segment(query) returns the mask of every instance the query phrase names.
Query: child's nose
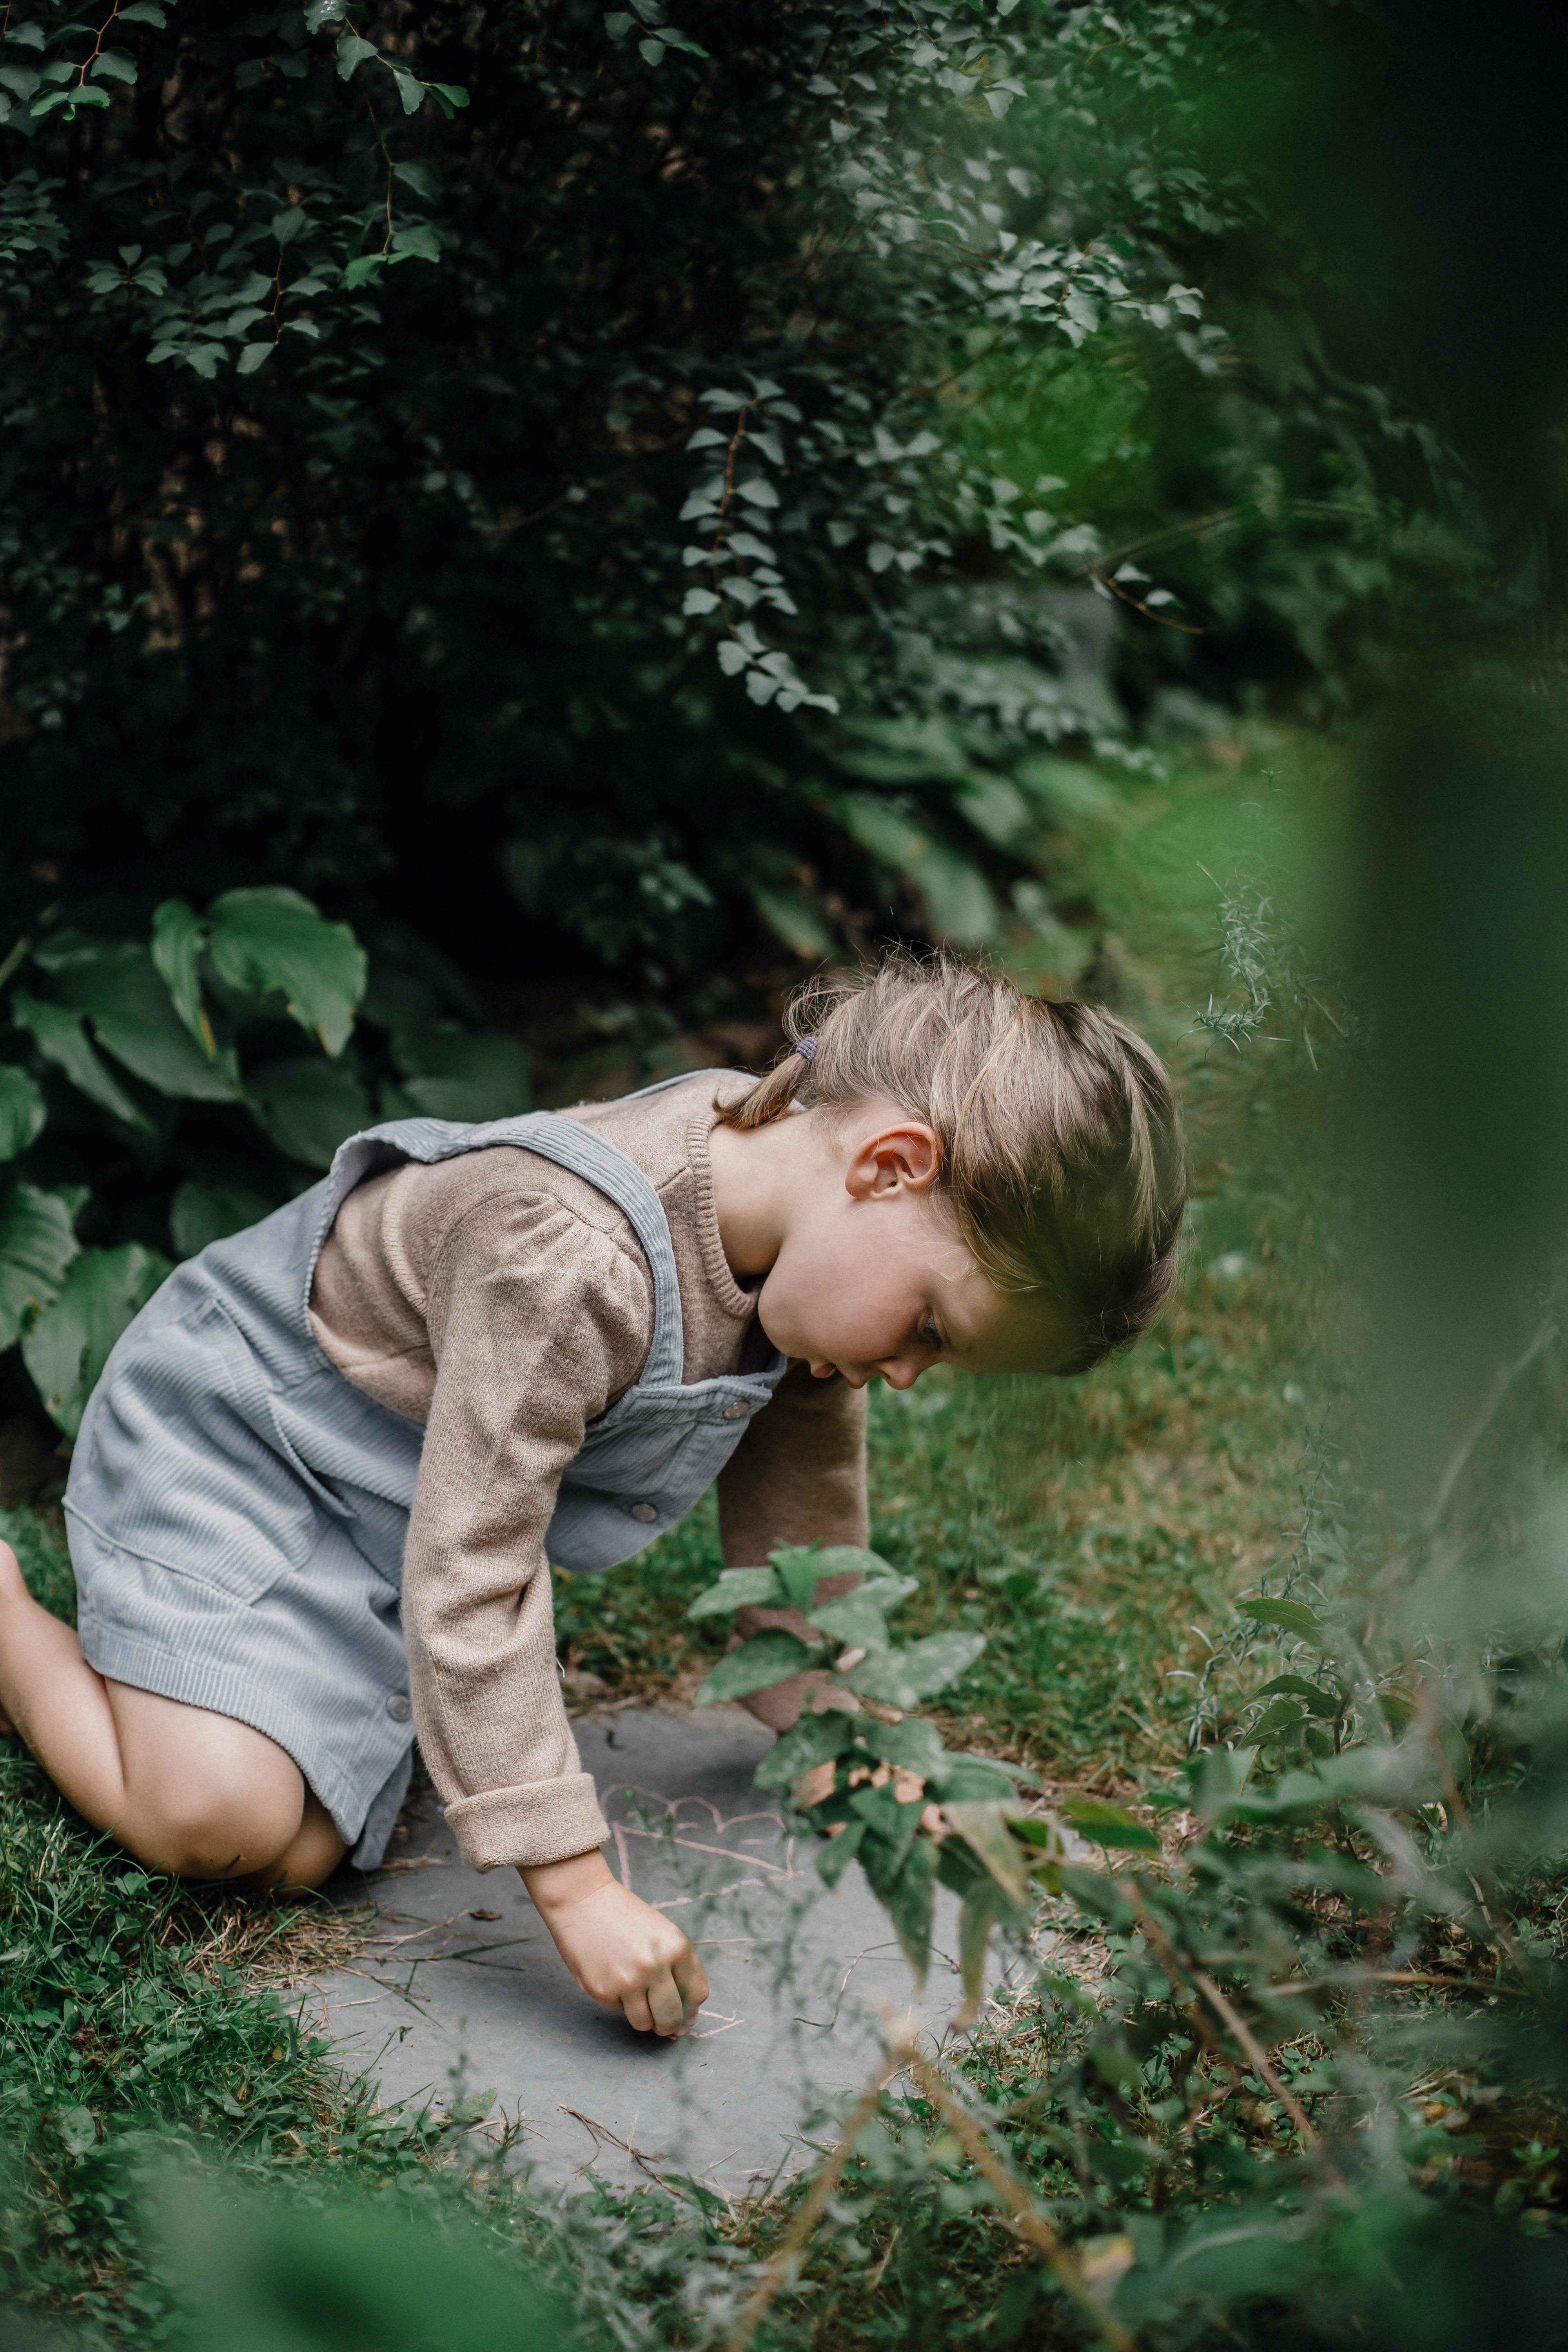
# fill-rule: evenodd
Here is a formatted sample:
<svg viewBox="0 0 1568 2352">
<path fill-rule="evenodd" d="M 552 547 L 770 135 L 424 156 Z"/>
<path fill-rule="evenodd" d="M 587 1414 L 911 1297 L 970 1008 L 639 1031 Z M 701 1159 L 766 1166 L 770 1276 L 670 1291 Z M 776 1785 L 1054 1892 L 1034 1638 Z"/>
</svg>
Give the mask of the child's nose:
<svg viewBox="0 0 1568 2352">
<path fill-rule="evenodd" d="M 929 1366 L 924 1360 L 892 1359 L 884 1360 L 878 1368 L 888 1386 L 900 1391 L 910 1388 Z"/>
</svg>

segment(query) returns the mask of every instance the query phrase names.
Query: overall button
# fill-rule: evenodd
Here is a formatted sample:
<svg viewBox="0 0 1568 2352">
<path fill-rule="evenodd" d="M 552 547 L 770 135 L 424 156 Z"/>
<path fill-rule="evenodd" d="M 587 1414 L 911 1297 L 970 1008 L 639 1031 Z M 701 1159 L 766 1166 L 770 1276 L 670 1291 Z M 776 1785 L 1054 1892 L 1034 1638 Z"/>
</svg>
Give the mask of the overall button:
<svg viewBox="0 0 1568 2352">
<path fill-rule="evenodd" d="M 722 1417 L 728 1421 L 734 1421 L 746 1417 L 749 1410 L 748 1406 L 741 1402 L 735 1402 L 724 1408 Z"/>
<path fill-rule="evenodd" d="M 657 1507 L 650 1502 L 643 1501 L 629 1506 L 629 1515 L 637 1521 L 647 1523 L 654 1521 L 658 1516 Z"/>
<path fill-rule="evenodd" d="M 399 1693 L 389 1697 L 386 1702 L 386 1713 L 391 1719 L 400 1723 L 409 1721 L 411 1715 L 411 1701 L 406 1695 Z"/>
</svg>

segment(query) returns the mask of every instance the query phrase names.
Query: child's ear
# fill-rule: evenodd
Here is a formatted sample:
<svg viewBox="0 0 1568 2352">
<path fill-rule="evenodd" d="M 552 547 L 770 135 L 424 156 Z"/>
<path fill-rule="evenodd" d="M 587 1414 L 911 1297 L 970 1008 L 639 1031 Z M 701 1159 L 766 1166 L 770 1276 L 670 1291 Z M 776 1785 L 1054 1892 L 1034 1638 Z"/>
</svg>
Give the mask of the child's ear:
<svg viewBox="0 0 1568 2352">
<path fill-rule="evenodd" d="M 934 1185 L 941 1165 L 941 1145 L 933 1130 L 923 1123 L 909 1121 L 879 1131 L 861 1140 L 853 1151 L 846 1171 L 846 1188 L 855 1199 L 889 1198 L 900 1192 L 926 1192 Z"/>
</svg>

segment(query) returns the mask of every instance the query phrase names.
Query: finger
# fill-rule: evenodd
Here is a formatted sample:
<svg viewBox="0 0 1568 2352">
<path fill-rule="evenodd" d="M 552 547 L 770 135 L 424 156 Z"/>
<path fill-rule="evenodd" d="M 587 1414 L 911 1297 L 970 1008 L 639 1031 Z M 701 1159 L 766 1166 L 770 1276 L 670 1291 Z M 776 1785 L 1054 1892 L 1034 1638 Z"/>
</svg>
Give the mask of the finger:
<svg viewBox="0 0 1568 2352">
<path fill-rule="evenodd" d="M 671 2039 L 684 2032 L 687 2020 L 684 2000 L 672 1974 L 668 1970 L 661 1970 L 647 1987 L 647 1999 L 655 2027 L 661 2036 Z"/>
<path fill-rule="evenodd" d="M 710 1989 L 704 1969 L 695 1951 L 689 1948 L 673 1968 L 674 1979 L 682 1999 L 688 2021 L 694 2018 L 708 1997 Z"/>
<path fill-rule="evenodd" d="M 654 2030 L 655 2022 L 646 1990 L 640 1988 L 624 1996 L 621 2004 L 626 2021 L 641 2033 Z"/>
</svg>

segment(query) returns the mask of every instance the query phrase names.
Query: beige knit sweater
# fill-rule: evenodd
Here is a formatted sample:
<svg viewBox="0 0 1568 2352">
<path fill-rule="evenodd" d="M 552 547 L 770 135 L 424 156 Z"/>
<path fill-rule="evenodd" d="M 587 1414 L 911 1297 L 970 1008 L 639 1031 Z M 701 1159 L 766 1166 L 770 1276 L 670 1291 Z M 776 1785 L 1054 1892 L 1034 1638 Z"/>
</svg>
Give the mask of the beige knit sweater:
<svg viewBox="0 0 1568 2352">
<path fill-rule="evenodd" d="M 588 1181 L 531 1152 L 501 1145 L 429 1166 L 413 1163 L 362 1182 L 343 1202 L 317 1265 L 310 1323 L 327 1355 L 357 1386 L 426 1429 L 405 1551 L 402 1605 L 415 1721 L 427 1766 L 471 1867 L 542 1864 L 593 1848 L 608 1835 L 590 1777 L 582 1770 L 558 1682 L 545 1538 L 563 1472 L 582 1445 L 585 1426 L 638 1379 L 652 1339 L 653 1289 L 649 1266 L 625 1215 Z M 793 1363 L 768 1406 L 754 1417 L 718 1483 L 721 1542 L 728 1565 L 760 1564 L 777 1542 L 866 1543 L 865 1395 Z M 706 1139 L 713 1124 L 710 1078 L 647 1097 L 573 1110 L 642 1168 L 658 1191 L 670 1227 L 683 1311 L 687 1382 L 762 1368 L 772 1349 L 722 1254 Z"/>
</svg>

